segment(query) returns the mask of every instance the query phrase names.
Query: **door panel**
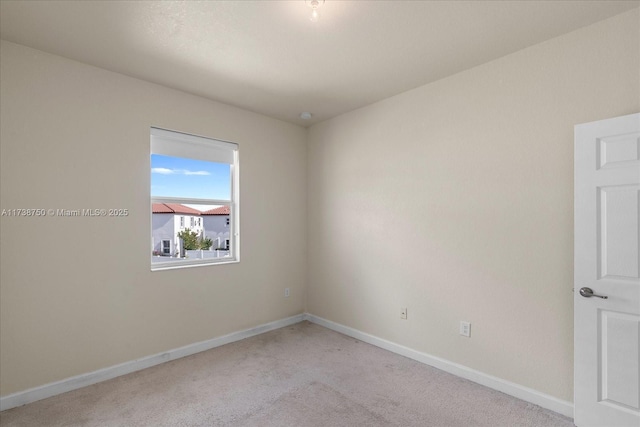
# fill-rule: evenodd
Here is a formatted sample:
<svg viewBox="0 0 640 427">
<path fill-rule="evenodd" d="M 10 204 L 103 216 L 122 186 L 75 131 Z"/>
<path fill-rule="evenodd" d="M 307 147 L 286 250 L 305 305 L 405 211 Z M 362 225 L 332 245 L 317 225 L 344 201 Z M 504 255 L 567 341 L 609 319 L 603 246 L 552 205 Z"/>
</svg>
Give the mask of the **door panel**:
<svg viewBox="0 0 640 427">
<path fill-rule="evenodd" d="M 638 334 L 640 330 L 640 317 L 632 315 L 602 310 L 600 314 L 601 337 L 602 345 L 600 370 L 601 374 L 601 401 L 617 406 L 621 409 L 640 410 L 640 402 L 639 383 L 627 379 L 639 376 L 640 356 L 638 342 Z"/>
<path fill-rule="evenodd" d="M 613 186 L 599 187 L 598 192 L 600 208 L 598 214 L 598 225 L 600 229 L 599 250 L 600 279 L 617 277 L 623 279 L 638 279 L 639 275 L 638 221 L 638 205 L 640 190 L 640 186 L 636 185 Z"/>
<path fill-rule="evenodd" d="M 598 163 L 601 168 L 616 167 L 624 167 L 626 162 L 632 162 L 640 160 L 640 143 L 636 134 L 632 133 L 631 134 L 621 135 L 604 138 L 600 138 L 597 142 L 598 146 Z"/>
<path fill-rule="evenodd" d="M 579 125 L 575 129 L 575 150 L 574 311 L 574 421 L 578 427 L 604 426 L 640 426 L 640 148 L 640 113 L 622 117 Z M 590 288 L 595 295 L 590 297 L 581 295 L 580 288 Z"/>
</svg>

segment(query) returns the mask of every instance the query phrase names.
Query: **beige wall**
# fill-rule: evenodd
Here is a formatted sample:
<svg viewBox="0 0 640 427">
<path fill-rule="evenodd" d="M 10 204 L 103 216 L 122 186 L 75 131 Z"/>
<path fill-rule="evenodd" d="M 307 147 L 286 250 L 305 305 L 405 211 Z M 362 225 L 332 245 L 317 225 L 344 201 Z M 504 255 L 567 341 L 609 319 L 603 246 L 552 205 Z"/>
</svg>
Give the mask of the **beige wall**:
<svg viewBox="0 0 640 427">
<path fill-rule="evenodd" d="M 566 400 L 572 401 L 573 337 L 573 125 L 640 111 L 640 19 L 638 9 L 311 127 L 308 139 L 309 272 L 307 308 L 310 313 Z M 472 338 L 458 336 L 459 320 L 472 322 Z M 408 307 L 408 320 L 400 320 L 400 307 Z"/>
<path fill-rule="evenodd" d="M 283 318 L 303 312 L 306 263 L 306 130 L 300 127 L 3 41 L 0 50 L 1 115 L 0 156 L 1 208 L 127 208 L 131 214 L 125 218 L 1 218 L 0 297 L 0 392 L 1 396 Z M 239 264 L 150 272 L 149 155 L 149 129 L 151 125 L 237 142 L 240 146 L 242 260 Z M 291 298 L 283 298 L 284 287 L 291 287 Z"/>
</svg>

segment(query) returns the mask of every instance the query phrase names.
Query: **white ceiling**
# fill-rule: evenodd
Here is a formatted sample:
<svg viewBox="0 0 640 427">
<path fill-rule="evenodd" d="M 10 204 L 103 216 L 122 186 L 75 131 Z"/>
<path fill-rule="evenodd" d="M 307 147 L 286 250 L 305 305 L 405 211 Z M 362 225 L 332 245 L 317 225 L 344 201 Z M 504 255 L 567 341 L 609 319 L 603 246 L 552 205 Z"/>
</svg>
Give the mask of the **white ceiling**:
<svg viewBox="0 0 640 427">
<path fill-rule="evenodd" d="M 0 5 L 0 38 L 29 46 L 114 71 L 172 87 L 304 126 L 318 122 L 489 61 L 639 6 L 639 1 L 361 1 L 326 0 L 317 23 L 309 21 L 310 11 L 303 0 L 273 1 L 2 1 Z M 304 121 L 298 117 L 303 110 L 313 113 L 312 120 Z"/>
</svg>

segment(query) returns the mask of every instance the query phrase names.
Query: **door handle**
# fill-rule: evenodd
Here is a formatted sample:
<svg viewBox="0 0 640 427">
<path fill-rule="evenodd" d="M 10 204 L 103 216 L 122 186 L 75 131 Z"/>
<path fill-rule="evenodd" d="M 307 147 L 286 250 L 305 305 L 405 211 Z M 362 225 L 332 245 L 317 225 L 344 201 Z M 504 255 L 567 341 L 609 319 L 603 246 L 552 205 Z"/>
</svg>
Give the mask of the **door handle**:
<svg viewBox="0 0 640 427">
<path fill-rule="evenodd" d="M 608 296 L 599 295 L 595 294 L 594 293 L 592 289 L 587 287 L 582 287 L 579 291 L 580 295 L 584 297 L 590 298 L 591 297 L 596 297 L 604 299 L 608 299 Z"/>
</svg>

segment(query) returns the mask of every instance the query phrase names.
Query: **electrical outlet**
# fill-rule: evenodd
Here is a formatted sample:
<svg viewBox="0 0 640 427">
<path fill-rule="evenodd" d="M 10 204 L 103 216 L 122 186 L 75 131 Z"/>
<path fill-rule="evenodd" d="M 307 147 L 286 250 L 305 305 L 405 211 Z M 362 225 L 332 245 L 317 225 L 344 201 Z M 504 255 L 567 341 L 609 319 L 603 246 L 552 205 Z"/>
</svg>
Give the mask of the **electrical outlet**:
<svg viewBox="0 0 640 427">
<path fill-rule="evenodd" d="M 466 337 L 470 337 L 470 333 L 471 323 L 469 322 L 464 321 L 460 321 L 459 330 L 459 334 Z"/>
<path fill-rule="evenodd" d="M 290 288 L 285 288 L 284 293 L 284 297 L 289 297 L 290 295 Z"/>
<path fill-rule="evenodd" d="M 400 318 L 406 320 L 407 318 L 407 308 L 401 308 Z"/>
</svg>

